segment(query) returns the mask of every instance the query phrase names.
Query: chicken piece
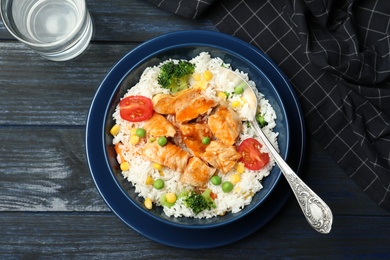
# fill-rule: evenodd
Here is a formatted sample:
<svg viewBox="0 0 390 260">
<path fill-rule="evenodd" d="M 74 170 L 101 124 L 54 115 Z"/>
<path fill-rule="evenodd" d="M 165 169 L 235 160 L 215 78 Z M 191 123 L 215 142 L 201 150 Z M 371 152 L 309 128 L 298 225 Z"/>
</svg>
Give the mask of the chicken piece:
<svg viewBox="0 0 390 260">
<path fill-rule="evenodd" d="M 192 124 L 180 124 L 179 127 L 182 139 L 184 143 L 193 155 L 198 157 L 203 153 L 204 153 L 207 146 L 201 142 L 204 137 L 208 137 L 211 139 L 212 135 L 211 131 L 206 123 L 194 123 Z"/>
<path fill-rule="evenodd" d="M 207 112 L 211 108 L 217 105 L 218 103 L 211 99 L 206 98 L 202 93 L 201 89 L 189 89 L 181 91 L 176 95 L 159 94 L 155 96 L 152 100 L 154 109 L 157 113 L 164 114 L 175 114 L 177 122 L 186 122 L 198 117 L 198 116 Z"/>
<path fill-rule="evenodd" d="M 157 113 L 154 113 L 152 117 L 144 124 L 144 128 L 150 136 L 151 135 L 157 137 L 164 136 L 169 137 L 173 137 L 176 133 L 175 127 L 167 120 L 164 116 Z"/>
<path fill-rule="evenodd" d="M 174 95 L 166 94 L 158 94 L 152 98 L 153 108 L 155 112 L 166 115 L 167 114 L 175 114 L 176 112 L 176 104 L 180 103 L 181 102 L 185 102 L 199 96 L 201 92 L 200 91 L 200 90 L 191 89 L 187 89 L 182 91 L 178 92 Z"/>
<path fill-rule="evenodd" d="M 235 166 L 237 162 L 241 157 L 241 153 L 237 152 L 234 146 L 229 146 L 219 141 L 211 141 L 207 147 L 205 152 L 199 157 L 205 161 L 225 174 L 231 170 Z"/>
<path fill-rule="evenodd" d="M 203 162 L 202 160 L 197 157 L 191 157 L 189 160 L 187 167 L 183 174 L 181 175 L 180 180 L 182 182 L 191 185 L 195 187 L 202 187 L 206 185 L 209 180 L 216 170 L 215 168 L 210 167 Z"/>
<path fill-rule="evenodd" d="M 198 117 L 199 116 L 208 112 L 211 108 L 212 108 L 219 104 L 215 101 L 206 97 L 199 92 L 199 95 L 194 97 L 188 98 L 180 98 L 175 104 L 176 120 L 179 122 L 187 122 Z"/>
<path fill-rule="evenodd" d="M 182 173 L 185 169 L 187 165 L 190 154 L 179 147 L 171 143 L 168 143 L 164 146 L 159 146 L 156 140 L 155 142 L 145 144 L 142 148 L 141 154 L 149 160 L 165 166 L 169 168 Z"/>
<path fill-rule="evenodd" d="M 208 124 L 212 132 L 216 138 L 222 142 L 227 145 L 232 145 L 234 144 L 242 129 L 242 123 L 239 117 L 236 112 L 231 109 L 224 106 L 219 106 L 214 114 L 210 116 L 208 120 Z"/>
<path fill-rule="evenodd" d="M 153 107 L 154 111 L 160 114 L 164 114 L 165 115 L 170 114 L 174 114 L 175 112 L 175 105 L 174 107 L 175 98 L 174 96 L 167 94 L 158 94 L 152 98 Z"/>
</svg>

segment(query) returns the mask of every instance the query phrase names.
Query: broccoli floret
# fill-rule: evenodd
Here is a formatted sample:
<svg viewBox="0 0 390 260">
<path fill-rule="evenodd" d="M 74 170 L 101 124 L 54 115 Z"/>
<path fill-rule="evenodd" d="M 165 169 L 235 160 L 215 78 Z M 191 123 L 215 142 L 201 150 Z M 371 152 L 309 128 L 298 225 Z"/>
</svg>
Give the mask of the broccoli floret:
<svg viewBox="0 0 390 260">
<path fill-rule="evenodd" d="M 176 64 L 172 61 L 163 64 L 160 69 L 160 73 L 157 80 L 160 85 L 164 88 L 170 89 L 172 93 L 173 92 L 177 92 L 184 89 L 188 88 L 188 83 L 191 75 L 194 71 L 195 65 L 187 61 L 181 60 Z"/>
<path fill-rule="evenodd" d="M 211 195 L 211 191 L 210 189 L 206 189 L 202 194 L 198 194 L 194 192 L 189 192 L 188 197 L 184 199 L 184 202 L 186 206 L 192 209 L 195 214 L 197 214 L 202 211 L 208 209 L 215 208 L 216 206 L 214 200 L 211 198 L 210 193 Z"/>
<path fill-rule="evenodd" d="M 256 120 L 258 123 L 260 127 L 261 128 L 266 127 L 264 126 L 268 125 L 268 122 L 265 120 L 264 115 L 257 114 L 256 116 Z"/>
</svg>

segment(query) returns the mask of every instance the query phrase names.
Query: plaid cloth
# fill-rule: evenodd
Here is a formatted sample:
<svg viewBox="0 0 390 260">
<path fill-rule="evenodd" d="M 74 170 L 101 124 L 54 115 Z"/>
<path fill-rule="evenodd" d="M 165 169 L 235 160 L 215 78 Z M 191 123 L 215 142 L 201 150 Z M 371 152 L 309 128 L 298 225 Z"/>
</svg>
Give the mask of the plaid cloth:
<svg viewBox="0 0 390 260">
<path fill-rule="evenodd" d="M 389 35 L 390 25 L 390 6 L 387 0 L 360 1 L 356 0 L 202 0 L 149 0 L 162 8 L 192 19 L 205 15 L 209 16 L 220 31 L 242 39 L 257 47 L 273 59 L 290 80 L 299 98 L 305 118 L 308 130 L 356 183 L 378 204 L 390 212 L 390 39 Z"/>
</svg>

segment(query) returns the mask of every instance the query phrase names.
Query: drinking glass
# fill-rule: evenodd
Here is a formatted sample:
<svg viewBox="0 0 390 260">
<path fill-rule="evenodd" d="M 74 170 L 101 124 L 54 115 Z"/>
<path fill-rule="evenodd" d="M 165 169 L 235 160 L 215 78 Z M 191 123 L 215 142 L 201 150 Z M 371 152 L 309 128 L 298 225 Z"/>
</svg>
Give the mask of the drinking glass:
<svg viewBox="0 0 390 260">
<path fill-rule="evenodd" d="M 50 60 L 57 61 L 63 61 L 73 59 L 83 52 L 88 46 L 93 34 L 93 25 L 91 17 L 86 7 L 85 0 L 0 0 L 1 16 L 4 24 L 7 29 L 14 37 L 28 46 L 43 57 Z"/>
</svg>

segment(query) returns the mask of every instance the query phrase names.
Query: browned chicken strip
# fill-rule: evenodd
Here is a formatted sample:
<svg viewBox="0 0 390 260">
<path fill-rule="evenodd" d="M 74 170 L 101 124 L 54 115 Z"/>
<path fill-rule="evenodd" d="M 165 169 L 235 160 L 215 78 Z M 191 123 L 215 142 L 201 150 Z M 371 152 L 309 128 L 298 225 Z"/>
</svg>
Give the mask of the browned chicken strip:
<svg viewBox="0 0 390 260">
<path fill-rule="evenodd" d="M 202 160 L 197 157 L 191 157 L 189 160 L 187 167 L 183 174 L 181 175 L 180 180 L 182 182 L 191 185 L 195 187 L 201 187 L 206 186 L 207 183 L 216 170 L 215 168 L 210 167 L 203 162 Z"/>
<path fill-rule="evenodd" d="M 164 146 L 158 145 L 157 141 L 154 142 L 145 144 L 145 145 L 142 149 L 141 154 L 149 160 L 165 166 L 176 171 L 180 172 L 184 172 L 187 165 L 190 154 L 172 143 L 168 143 Z"/>
<path fill-rule="evenodd" d="M 175 98 L 174 96 L 167 94 L 158 94 L 152 98 L 153 107 L 154 111 L 160 114 L 164 114 L 165 115 L 170 114 L 174 114 L 175 112 L 175 105 L 174 107 Z"/>
<path fill-rule="evenodd" d="M 176 121 L 181 122 L 186 122 L 196 118 L 200 115 L 204 114 L 209 111 L 212 107 L 216 106 L 218 103 L 211 99 L 206 98 L 202 93 L 201 89 L 188 89 L 180 92 L 176 95 L 160 94 L 155 96 L 152 100 L 153 104 L 153 108 L 157 113 L 164 114 L 176 114 Z"/>
<path fill-rule="evenodd" d="M 176 110 L 176 104 L 180 104 L 180 102 L 185 102 L 188 100 L 194 99 L 200 95 L 200 90 L 192 89 L 187 89 L 174 94 L 176 95 L 164 94 L 158 94 L 152 98 L 153 108 L 155 112 L 166 115 L 167 114 L 175 114 Z"/>
<path fill-rule="evenodd" d="M 204 153 L 207 146 L 201 142 L 204 137 L 208 137 L 211 138 L 212 134 L 207 124 L 205 123 L 193 123 L 191 124 L 183 124 L 179 125 L 179 127 L 182 139 L 184 143 L 193 155 L 198 157 L 203 153 Z"/>
<path fill-rule="evenodd" d="M 225 174 L 231 170 L 235 166 L 237 162 L 241 157 L 241 154 L 237 152 L 234 146 L 229 146 L 219 141 L 211 141 L 207 147 L 205 153 L 201 154 L 201 159 L 202 159 Z"/>
<path fill-rule="evenodd" d="M 208 124 L 212 132 L 218 140 L 222 142 L 227 145 L 232 145 L 234 144 L 242 129 L 242 123 L 239 117 L 232 109 L 223 106 L 219 106 L 216 110 L 214 114 L 210 116 L 208 120 Z"/>
<path fill-rule="evenodd" d="M 164 116 L 157 113 L 154 113 L 152 117 L 145 123 L 144 128 L 148 134 L 157 137 L 164 136 L 168 137 L 172 137 L 174 136 L 176 132 L 175 128 Z"/>
<path fill-rule="evenodd" d="M 201 115 L 205 114 L 206 113 L 218 103 L 211 99 L 209 99 L 204 96 L 199 96 L 192 99 L 183 100 L 180 102 L 176 103 L 176 120 L 179 122 L 186 122 L 196 118 Z"/>
</svg>

